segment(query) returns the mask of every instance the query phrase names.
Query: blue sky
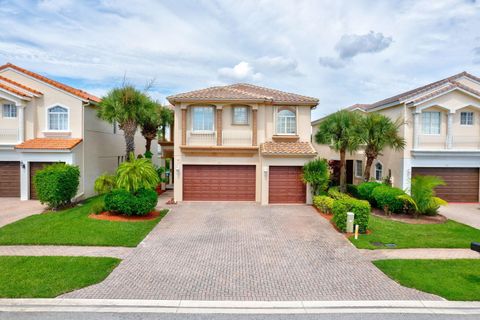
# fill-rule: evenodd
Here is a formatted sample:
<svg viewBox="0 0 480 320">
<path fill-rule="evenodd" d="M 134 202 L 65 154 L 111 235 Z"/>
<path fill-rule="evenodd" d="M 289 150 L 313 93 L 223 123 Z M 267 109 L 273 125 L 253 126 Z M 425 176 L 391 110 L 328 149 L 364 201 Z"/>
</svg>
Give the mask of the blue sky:
<svg viewBox="0 0 480 320">
<path fill-rule="evenodd" d="M 320 105 L 313 112 L 313 119 L 355 103 L 369 103 L 465 70 L 480 77 L 480 3 L 471 0 L 385 1 L 258 0 L 254 1 L 222 0 L 123 1 L 105 0 L 101 1 L 47 0 L 42 1 L 0 0 L 0 63 L 10 62 L 46 75 L 101 96 L 114 86 L 121 84 L 124 77 L 141 88 L 154 78 L 155 84 L 150 94 L 163 102 L 169 94 L 212 86 L 240 82 L 248 82 L 320 98 Z"/>
</svg>

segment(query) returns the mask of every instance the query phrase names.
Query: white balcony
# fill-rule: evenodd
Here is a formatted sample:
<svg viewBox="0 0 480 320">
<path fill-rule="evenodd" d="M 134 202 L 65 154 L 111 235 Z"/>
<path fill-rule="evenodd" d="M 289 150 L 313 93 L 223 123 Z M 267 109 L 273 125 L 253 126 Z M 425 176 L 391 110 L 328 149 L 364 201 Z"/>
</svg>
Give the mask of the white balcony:
<svg viewBox="0 0 480 320">
<path fill-rule="evenodd" d="M 212 146 L 216 145 L 216 132 L 197 132 L 187 131 L 187 145 L 192 146 Z"/>
<path fill-rule="evenodd" d="M 446 149 L 447 147 L 447 143 L 446 136 L 442 135 L 421 135 L 419 136 L 418 137 L 418 145 L 419 149 Z"/>
<path fill-rule="evenodd" d="M 480 136 L 455 136 L 455 134 L 452 138 L 452 148 L 455 149 L 480 149 Z"/>
<path fill-rule="evenodd" d="M 15 128 L 16 129 L 0 129 L 0 144 L 15 144 L 19 142 L 19 130 Z"/>
<path fill-rule="evenodd" d="M 448 137 L 444 135 L 420 135 L 418 138 L 418 150 L 440 150 L 444 149 L 453 150 L 480 150 L 480 135 L 464 136 L 453 135 L 451 138 L 451 142 L 448 141 Z"/>
<path fill-rule="evenodd" d="M 252 146 L 252 131 L 250 130 L 226 130 L 222 132 L 222 145 L 227 146 Z"/>
</svg>

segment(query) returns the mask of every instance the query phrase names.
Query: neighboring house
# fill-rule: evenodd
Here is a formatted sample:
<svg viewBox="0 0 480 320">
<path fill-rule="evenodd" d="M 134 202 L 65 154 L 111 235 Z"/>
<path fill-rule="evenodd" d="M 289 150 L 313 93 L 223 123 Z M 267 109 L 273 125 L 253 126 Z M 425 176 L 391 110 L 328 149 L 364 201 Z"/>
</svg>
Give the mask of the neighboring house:
<svg viewBox="0 0 480 320">
<path fill-rule="evenodd" d="M 448 201 L 455 202 L 479 202 L 480 134 L 480 78 L 464 72 L 453 76 L 394 96 L 375 103 L 350 106 L 349 110 L 362 113 L 376 112 L 386 115 L 393 120 L 401 119 L 403 123 L 399 130 L 400 135 L 406 139 L 406 148 L 402 151 L 384 150 L 383 154 L 373 163 L 371 175 L 375 180 L 381 180 L 390 175 L 394 186 L 409 190 L 412 175 L 433 175 L 442 177 L 448 185 L 437 189 L 437 194 Z M 347 156 L 347 183 L 361 183 L 365 162 L 364 153 L 360 151 Z M 338 161 L 338 156 L 325 145 L 313 144 L 321 157 Z M 321 119 L 312 122 L 314 135 L 317 131 Z"/>
<path fill-rule="evenodd" d="M 274 203 L 311 203 L 310 193 L 301 180 L 302 166 L 317 155 L 310 141 L 311 131 L 311 111 L 318 103 L 318 99 L 247 84 L 235 84 L 210 88 L 174 95 L 167 98 L 175 107 L 174 144 L 174 173 L 175 177 L 174 192 L 175 199 L 180 201 L 255 201 L 263 204 Z"/>
<path fill-rule="evenodd" d="M 77 197 L 93 196 L 93 185 L 96 177 L 104 172 L 113 172 L 124 157 L 125 144 L 122 133 L 118 128 L 97 118 L 96 108 L 101 99 L 92 95 L 11 64 L 4 64 L 0 69 L 0 197 L 19 197 L 23 200 L 37 199 L 32 179 L 36 171 L 53 162 L 62 162 L 79 166 L 81 174 L 79 190 Z M 137 148 L 144 151 L 144 141 L 137 139 Z"/>
</svg>

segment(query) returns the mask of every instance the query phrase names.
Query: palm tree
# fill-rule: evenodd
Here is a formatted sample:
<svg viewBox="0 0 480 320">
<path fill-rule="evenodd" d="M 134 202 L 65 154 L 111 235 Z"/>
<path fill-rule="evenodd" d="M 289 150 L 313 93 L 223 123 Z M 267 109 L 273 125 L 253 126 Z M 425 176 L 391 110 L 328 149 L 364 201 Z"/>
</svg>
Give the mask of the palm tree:
<svg viewBox="0 0 480 320">
<path fill-rule="evenodd" d="M 358 150 L 361 142 L 361 137 L 359 123 L 361 119 L 360 115 L 354 112 L 350 112 L 345 110 L 342 110 L 332 114 L 326 118 L 320 123 L 319 128 L 315 136 L 315 141 L 320 144 L 328 144 L 334 150 L 340 154 L 340 192 L 346 192 L 346 152 L 354 152 Z"/>
<path fill-rule="evenodd" d="M 165 128 L 173 124 L 173 111 L 163 106 L 162 107 L 159 103 L 151 101 L 154 105 L 155 112 L 146 115 L 144 119 L 141 119 L 140 125 L 141 129 L 141 133 L 144 137 L 146 141 L 146 151 L 150 153 L 151 147 L 151 141 L 157 137 L 159 129 L 162 131 L 162 137 L 165 137 Z"/>
<path fill-rule="evenodd" d="M 146 117 L 146 115 L 154 112 L 153 105 L 149 97 L 144 93 L 129 85 L 124 85 L 121 87 L 110 90 L 107 95 L 103 97 L 99 105 L 99 109 L 97 113 L 98 117 L 112 124 L 117 123 L 120 129 L 123 130 L 126 146 L 126 158 L 129 159 L 130 153 L 134 153 L 135 149 L 134 138 L 139 122 Z"/>
<path fill-rule="evenodd" d="M 364 181 L 370 181 L 370 175 L 371 167 L 374 161 L 382 152 L 387 147 L 391 148 L 397 151 L 403 149 L 405 145 L 405 139 L 399 135 L 398 130 L 402 124 L 401 120 L 392 121 L 391 119 L 384 115 L 376 113 L 370 113 L 362 118 L 360 125 L 362 129 L 362 143 L 365 147 L 365 155 L 367 159 L 364 172 Z"/>
</svg>

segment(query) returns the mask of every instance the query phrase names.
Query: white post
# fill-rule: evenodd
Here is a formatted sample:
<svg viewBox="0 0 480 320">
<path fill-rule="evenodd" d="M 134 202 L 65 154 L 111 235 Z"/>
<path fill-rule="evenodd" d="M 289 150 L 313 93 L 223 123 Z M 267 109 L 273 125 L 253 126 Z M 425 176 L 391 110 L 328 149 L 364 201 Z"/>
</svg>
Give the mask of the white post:
<svg viewBox="0 0 480 320">
<path fill-rule="evenodd" d="M 25 136 L 25 127 L 24 110 L 24 106 L 18 105 L 16 105 L 18 114 L 18 120 L 19 124 L 18 131 L 18 136 L 17 138 L 19 143 L 20 143 L 24 142 Z"/>
<path fill-rule="evenodd" d="M 418 149 L 419 139 L 420 120 L 420 113 L 416 111 L 414 111 L 413 114 L 413 148 L 414 150 Z"/>
<path fill-rule="evenodd" d="M 346 230 L 348 233 L 352 233 L 354 228 L 354 213 L 352 212 L 347 212 L 347 217 Z"/>
<path fill-rule="evenodd" d="M 447 149 L 451 149 L 452 147 L 453 137 L 452 133 L 453 125 L 453 117 L 454 113 L 449 112 L 447 115 L 447 132 L 446 143 L 446 147 Z"/>
</svg>

